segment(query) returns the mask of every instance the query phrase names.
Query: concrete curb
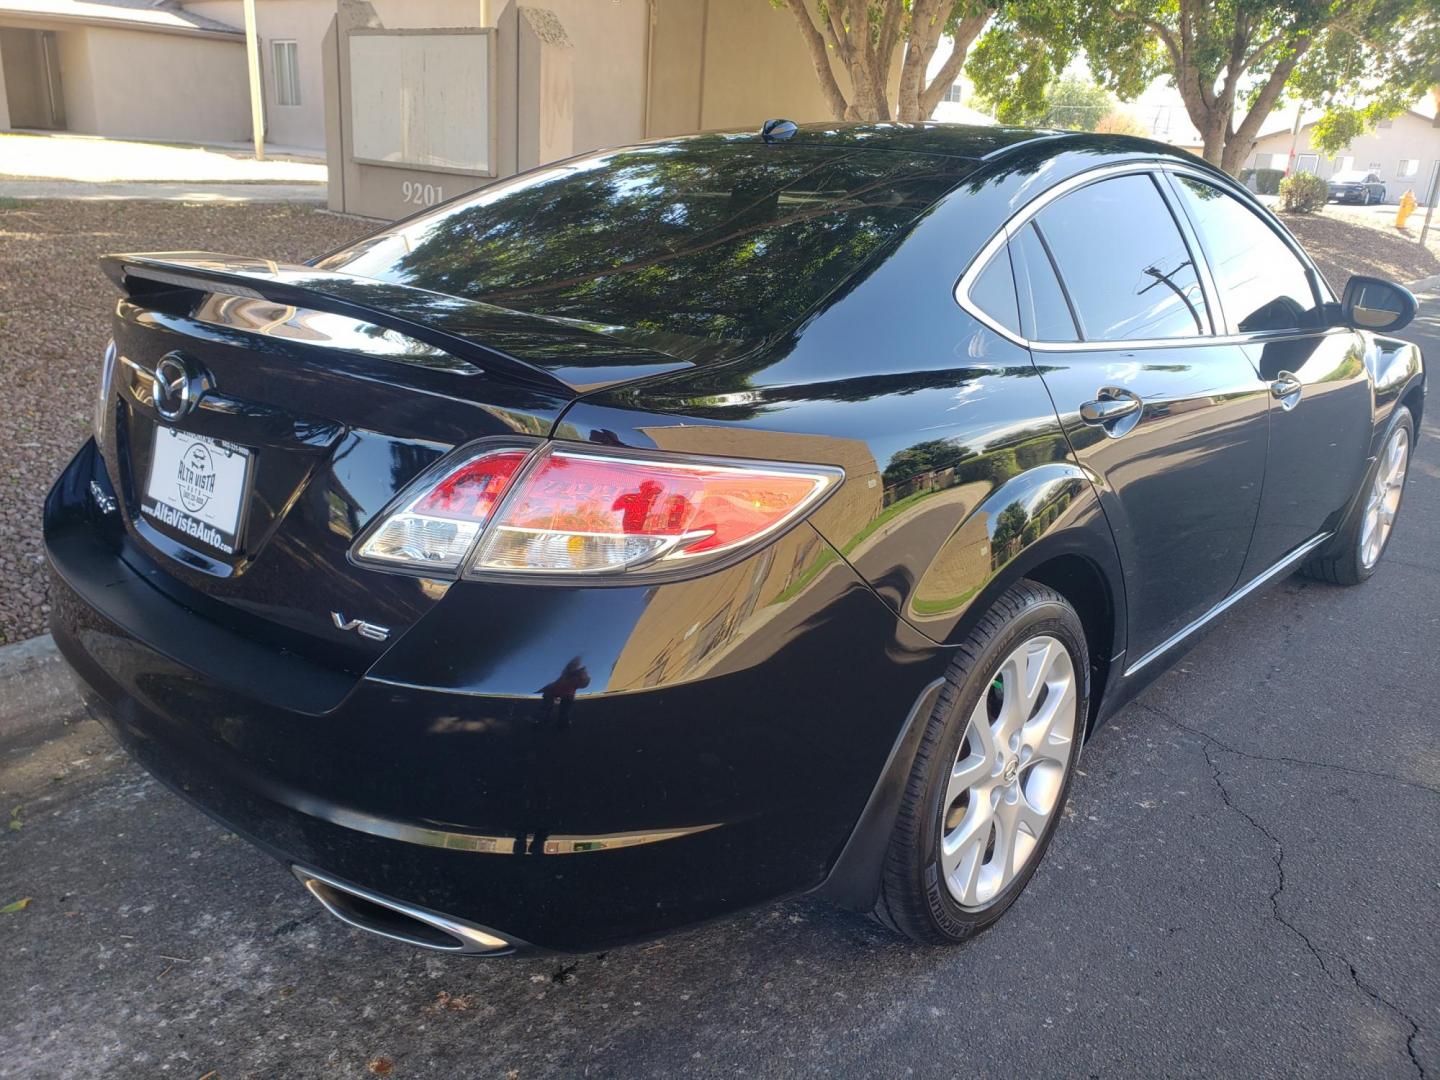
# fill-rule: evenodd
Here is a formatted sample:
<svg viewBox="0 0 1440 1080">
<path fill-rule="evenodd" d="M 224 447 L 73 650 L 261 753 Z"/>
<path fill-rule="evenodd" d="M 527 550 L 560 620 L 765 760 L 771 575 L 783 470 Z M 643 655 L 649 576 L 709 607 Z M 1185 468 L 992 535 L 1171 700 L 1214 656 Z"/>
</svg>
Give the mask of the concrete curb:
<svg viewBox="0 0 1440 1080">
<path fill-rule="evenodd" d="M 39 742 L 61 734 L 66 725 L 84 717 L 85 712 L 71 671 L 60 655 L 52 638 L 49 634 L 0 648 L 0 751 L 19 744 Z"/>
<path fill-rule="evenodd" d="M 1426 293 L 1434 291 L 1440 291 L 1440 274 L 1436 274 L 1410 283 L 1406 286 L 1411 292 L 1418 293 Z"/>
</svg>

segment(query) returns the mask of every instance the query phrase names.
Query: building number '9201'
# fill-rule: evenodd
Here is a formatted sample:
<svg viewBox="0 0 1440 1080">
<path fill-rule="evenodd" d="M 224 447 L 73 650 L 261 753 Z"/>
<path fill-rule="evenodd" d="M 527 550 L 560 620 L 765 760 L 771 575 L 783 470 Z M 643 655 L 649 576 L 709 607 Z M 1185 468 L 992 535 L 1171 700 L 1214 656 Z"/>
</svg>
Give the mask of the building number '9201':
<svg viewBox="0 0 1440 1080">
<path fill-rule="evenodd" d="M 443 186 L 415 181 L 406 180 L 401 183 L 402 198 L 405 203 L 428 208 L 445 200 Z"/>
</svg>

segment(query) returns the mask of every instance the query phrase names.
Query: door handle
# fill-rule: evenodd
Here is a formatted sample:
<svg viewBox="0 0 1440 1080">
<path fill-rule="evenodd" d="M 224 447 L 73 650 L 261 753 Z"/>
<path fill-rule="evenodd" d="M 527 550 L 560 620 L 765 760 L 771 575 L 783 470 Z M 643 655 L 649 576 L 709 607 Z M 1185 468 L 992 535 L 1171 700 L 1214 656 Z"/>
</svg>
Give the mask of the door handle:
<svg viewBox="0 0 1440 1080">
<path fill-rule="evenodd" d="M 1296 375 L 1287 371 L 1281 371 L 1270 385 L 1271 395 L 1281 402 L 1285 409 L 1290 409 L 1299 403 L 1304 384 Z"/>
<path fill-rule="evenodd" d="M 1096 400 L 1081 404 L 1079 411 L 1082 421 L 1087 424 L 1102 427 L 1107 434 L 1117 438 L 1129 432 L 1139 421 L 1143 405 L 1142 399 L 1128 390 L 1114 387 L 1104 387 L 1098 391 Z"/>
</svg>

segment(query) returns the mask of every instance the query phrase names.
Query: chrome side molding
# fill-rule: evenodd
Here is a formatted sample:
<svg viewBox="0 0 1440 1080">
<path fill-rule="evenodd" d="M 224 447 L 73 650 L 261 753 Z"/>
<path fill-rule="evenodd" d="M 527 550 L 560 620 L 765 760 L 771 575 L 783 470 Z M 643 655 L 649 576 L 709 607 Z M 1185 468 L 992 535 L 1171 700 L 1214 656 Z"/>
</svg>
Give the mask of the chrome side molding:
<svg viewBox="0 0 1440 1080">
<path fill-rule="evenodd" d="M 1235 592 L 1226 597 L 1203 615 L 1181 629 L 1127 667 L 1124 672 L 1124 677 L 1129 677 L 1197 631 L 1251 593 L 1298 564 L 1308 554 L 1330 538 L 1332 533 L 1326 532 L 1312 538 L 1288 554 L 1266 571 Z"/>
</svg>

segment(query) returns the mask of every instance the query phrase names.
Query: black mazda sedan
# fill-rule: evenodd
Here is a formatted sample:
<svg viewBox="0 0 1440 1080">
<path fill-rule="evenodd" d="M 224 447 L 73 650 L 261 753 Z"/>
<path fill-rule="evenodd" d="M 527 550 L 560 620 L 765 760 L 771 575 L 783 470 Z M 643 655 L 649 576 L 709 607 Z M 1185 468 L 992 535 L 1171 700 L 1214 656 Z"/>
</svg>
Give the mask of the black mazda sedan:
<svg viewBox="0 0 1440 1080">
<path fill-rule="evenodd" d="M 768 125 L 764 133 L 707 134 L 607 151 L 546 167 L 438 207 L 305 266 L 203 252 L 110 255 L 104 265 L 121 292 L 102 369 L 94 432 L 48 496 L 44 532 L 55 579 L 54 635 L 102 722 L 160 780 L 283 862 L 335 916 L 371 932 L 444 951 L 589 950 L 813 890 L 922 942 L 959 942 L 998 918 L 1029 880 L 1058 824 L 1085 737 L 1236 602 L 1296 568 L 1343 585 L 1370 577 L 1391 536 L 1425 397 L 1419 350 L 1390 336 L 1415 314 L 1402 287 L 1356 277 L 1339 297 L 1279 222 L 1227 176 L 1171 147 L 1124 137 L 936 125 Z"/>
</svg>

